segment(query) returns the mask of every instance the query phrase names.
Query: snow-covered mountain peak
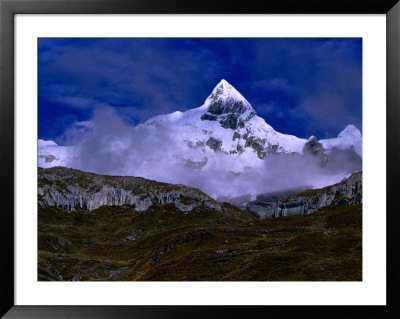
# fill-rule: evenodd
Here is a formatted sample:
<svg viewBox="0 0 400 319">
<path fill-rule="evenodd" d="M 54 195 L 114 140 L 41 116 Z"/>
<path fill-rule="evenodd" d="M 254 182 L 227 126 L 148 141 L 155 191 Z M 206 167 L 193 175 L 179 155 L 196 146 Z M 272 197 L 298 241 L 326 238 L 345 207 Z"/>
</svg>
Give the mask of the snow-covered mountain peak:
<svg viewBox="0 0 400 319">
<path fill-rule="evenodd" d="M 212 92 L 205 101 L 204 105 L 208 107 L 208 108 L 217 102 L 223 103 L 228 102 L 234 103 L 232 102 L 242 103 L 245 108 L 249 109 L 254 110 L 248 101 L 244 98 L 242 94 L 237 90 L 229 83 L 226 80 L 222 79 L 214 88 Z M 226 109 L 225 112 L 235 112 L 238 110 Z"/>
<path fill-rule="evenodd" d="M 264 159 L 269 154 L 279 153 L 292 154 L 302 154 L 303 147 L 307 140 L 275 131 L 264 119 L 258 116 L 250 104 L 234 87 L 225 80 L 221 80 L 214 89 L 203 105 L 183 112 L 176 112 L 151 118 L 144 124 L 148 126 L 154 126 L 165 129 L 172 134 L 175 145 L 183 145 L 184 149 L 180 152 L 191 164 L 196 157 L 196 166 L 203 167 L 215 152 L 221 152 L 234 158 L 238 157 L 243 160 L 236 161 L 241 163 L 243 167 L 253 167 L 260 159 Z"/>
<path fill-rule="evenodd" d="M 236 172 L 243 171 L 244 167 L 252 167 L 263 164 L 260 160 L 273 153 L 302 154 L 303 145 L 308 141 L 291 135 L 282 134 L 276 131 L 262 118 L 258 116 L 250 104 L 234 87 L 225 80 L 221 80 L 214 89 L 203 105 L 183 112 L 176 112 L 151 118 L 144 123 L 148 127 L 155 127 L 166 130 L 171 137 L 174 145 L 180 145 L 183 149 L 176 152 L 183 156 L 185 161 L 191 167 L 201 168 L 207 166 L 213 167 L 211 160 L 217 152 L 228 155 L 232 158 L 238 158 L 233 166 L 241 166 Z"/>
<path fill-rule="evenodd" d="M 338 135 L 339 138 L 354 138 L 361 139 L 362 137 L 361 133 L 359 129 L 353 125 L 347 125 L 344 130 L 341 131 Z"/>
<path fill-rule="evenodd" d="M 207 111 L 202 115 L 201 120 L 214 121 L 218 121 L 223 128 L 236 130 L 239 127 L 243 128 L 245 126 L 245 122 L 248 122 L 257 113 L 246 99 L 230 84 L 226 80 L 222 79 L 213 90 L 211 94 L 206 100 L 203 106 L 207 108 Z"/>
<path fill-rule="evenodd" d="M 288 175 L 292 170 L 294 178 L 300 177 L 301 186 L 314 174 L 320 174 L 328 165 L 327 174 L 343 168 L 346 173 L 354 171 L 352 167 L 361 167 L 362 147 L 362 139 L 360 131 L 353 125 L 348 125 L 337 137 L 318 141 L 314 135 L 306 139 L 278 132 L 257 114 L 248 101 L 230 84 L 225 80 L 221 80 L 214 89 L 203 105 L 183 111 L 179 111 L 150 118 L 145 123 L 119 130 L 111 137 L 107 135 L 84 135 L 84 142 L 75 146 L 59 146 L 55 142 L 38 140 L 38 159 L 40 167 L 65 166 L 94 172 L 99 170 L 114 175 L 128 174 L 170 183 L 178 183 L 202 188 L 212 195 L 243 196 L 242 189 L 257 195 L 259 185 L 277 189 L 286 185 L 293 177 Z M 341 172 L 329 179 L 329 183 L 339 181 L 344 177 Z M 86 145 L 93 145 L 97 153 L 91 153 L 93 148 Z M 313 164 L 317 165 L 315 173 Z"/>
<path fill-rule="evenodd" d="M 326 139 L 320 141 L 324 147 L 324 148 L 329 154 L 334 149 L 346 150 L 347 149 L 352 149 L 362 158 L 362 137 L 361 133 L 359 129 L 353 125 L 347 125 L 344 130 L 339 133 L 337 138 Z"/>
<path fill-rule="evenodd" d="M 240 102 L 244 102 L 247 106 L 251 107 L 250 103 L 229 83 L 226 80 L 222 79 L 215 87 L 210 95 L 206 100 L 204 105 L 211 104 L 217 100 L 223 101 L 226 100 L 232 100 Z"/>
</svg>

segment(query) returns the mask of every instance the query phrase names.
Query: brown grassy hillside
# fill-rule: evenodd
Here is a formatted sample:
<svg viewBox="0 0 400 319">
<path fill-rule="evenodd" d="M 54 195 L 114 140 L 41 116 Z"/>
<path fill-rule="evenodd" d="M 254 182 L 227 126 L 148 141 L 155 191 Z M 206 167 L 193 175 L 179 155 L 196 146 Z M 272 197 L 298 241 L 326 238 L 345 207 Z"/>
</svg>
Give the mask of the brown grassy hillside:
<svg viewBox="0 0 400 319">
<path fill-rule="evenodd" d="M 90 212 L 86 210 L 67 212 L 55 207 L 39 208 L 38 223 L 38 280 L 111 280 L 128 281 L 135 280 L 170 281 L 195 280 L 211 281 L 219 280 L 249 281 L 253 280 L 272 281 L 325 281 L 362 280 L 362 204 L 338 207 L 330 206 L 309 215 L 282 217 L 260 220 L 248 212 L 223 203 L 224 211 L 214 211 L 210 208 L 199 206 L 189 212 L 180 211 L 171 203 L 153 205 L 145 212 L 138 212 L 128 205 L 122 206 L 103 206 Z"/>
</svg>

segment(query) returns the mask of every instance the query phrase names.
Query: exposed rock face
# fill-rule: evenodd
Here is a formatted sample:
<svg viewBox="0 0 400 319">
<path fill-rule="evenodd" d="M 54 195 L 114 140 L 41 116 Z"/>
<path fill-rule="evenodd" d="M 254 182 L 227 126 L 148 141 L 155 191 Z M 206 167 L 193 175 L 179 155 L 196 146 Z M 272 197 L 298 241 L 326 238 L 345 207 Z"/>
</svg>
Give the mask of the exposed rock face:
<svg viewBox="0 0 400 319">
<path fill-rule="evenodd" d="M 340 183 L 320 189 L 304 191 L 284 198 L 278 199 L 273 196 L 270 198 L 259 198 L 255 201 L 251 202 L 247 205 L 248 209 L 262 218 L 285 216 L 304 214 L 310 214 L 325 206 L 334 205 L 338 206 L 358 204 L 362 203 L 362 172 L 360 171 L 352 175 L 347 179 Z"/>
<path fill-rule="evenodd" d="M 259 158 L 262 159 L 265 157 L 266 153 L 264 146 L 266 142 L 265 139 L 260 139 L 253 137 L 255 136 L 251 136 L 246 138 L 245 147 L 249 147 L 253 148 Z"/>
<path fill-rule="evenodd" d="M 255 111 L 247 101 L 236 96 L 230 96 L 228 92 L 233 89 L 224 79 L 214 90 L 208 99 L 210 102 L 207 112 L 201 116 L 201 120 L 218 121 L 223 128 L 235 130 L 239 128 L 243 128 L 245 126 L 245 122 L 249 120 L 256 115 Z"/>
<path fill-rule="evenodd" d="M 247 109 L 244 104 L 243 101 L 236 101 L 232 99 L 221 100 L 217 94 L 215 97 L 214 95 L 214 102 L 209 106 L 208 111 L 210 113 L 216 115 L 226 114 L 227 113 L 240 115 L 244 113 Z"/>
<path fill-rule="evenodd" d="M 252 212 L 258 215 L 262 218 L 265 218 L 265 212 L 273 210 L 278 207 L 279 201 L 286 198 L 290 196 L 302 192 L 310 187 L 301 187 L 303 188 L 298 188 L 283 190 L 265 194 L 261 194 L 257 195 L 256 200 L 251 201 L 247 199 L 246 203 L 242 203 L 241 207 L 246 208 Z M 236 203 L 236 197 L 233 202 L 231 199 L 229 202 L 237 206 Z"/>
<path fill-rule="evenodd" d="M 303 153 L 308 153 L 316 156 L 320 156 L 324 155 L 325 151 L 322 145 L 317 139 L 315 136 L 311 136 L 308 141 L 309 142 L 306 142 L 303 149 Z"/>
<path fill-rule="evenodd" d="M 194 169 L 200 169 L 206 165 L 208 161 L 208 159 L 209 158 L 205 157 L 200 161 L 194 161 L 187 159 L 185 163 L 186 167 Z"/>
<path fill-rule="evenodd" d="M 41 207 L 56 206 L 68 211 L 72 211 L 78 209 L 93 210 L 104 205 L 108 206 L 133 205 L 135 210 L 140 211 L 146 210 L 152 205 L 156 203 L 164 204 L 167 203 L 174 203 L 179 210 L 185 211 L 189 211 L 200 205 L 220 211 L 222 210 L 221 205 L 199 190 L 181 185 L 174 185 L 147 180 L 143 178 L 135 177 L 106 176 L 87 173 L 77 170 L 60 167 L 46 169 L 38 168 L 38 202 Z"/>
<path fill-rule="evenodd" d="M 206 144 L 209 148 L 214 150 L 215 151 L 220 151 L 221 149 L 222 143 L 223 142 L 219 140 L 212 137 L 211 137 L 207 140 Z"/>
<path fill-rule="evenodd" d="M 232 139 L 234 142 L 236 139 L 240 139 L 240 134 L 238 132 L 234 132 Z"/>
<path fill-rule="evenodd" d="M 219 100 L 212 104 L 206 114 L 202 115 L 201 120 L 218 121 L 224 129 L 229 129 L 235 130 L 238 128 L 242 128 L 245 126 L 245 122 L 251 119 L 255 114 L 254 110 L 248 115 L 246 119 L 239 118 L 244 113 L 249 109 L 244 106 L 244 103 L 241 101 L 236 101 L 228 99 L 229 100 L 223 101 Z"/>
<path fill-rule="evenodd" d="M 46 163 L 50 163 L 54 161 L 56 158 L 55 156 L 51 155 L 47 156 L 45 156 L 45 161 Z"/>
<path fill-rule="evenodd" d="M 303 148 L 303 152 L 304 154 L 308 154 L 319 158 L 319 162 L 321 166 L 326 166 L 326 165 L 328 161 L 328 157 L 325 153 L 325 150 L 323 146 L 317 139 L 315 136 L 311 136 L 308 141 L 309 142 L 306 142 Z"/>
</svg>

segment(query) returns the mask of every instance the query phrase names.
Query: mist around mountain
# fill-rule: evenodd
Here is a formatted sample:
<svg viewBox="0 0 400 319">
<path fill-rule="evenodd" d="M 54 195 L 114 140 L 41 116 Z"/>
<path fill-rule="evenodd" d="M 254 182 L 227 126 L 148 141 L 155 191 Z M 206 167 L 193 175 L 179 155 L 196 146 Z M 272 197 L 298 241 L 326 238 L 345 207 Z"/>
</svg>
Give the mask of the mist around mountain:
<svg viewBox="0 0 400 319">
<path fill-rule="evenodd" d="M 202 106 L 186 111 L 157 116 L 137 126 L 132 126 L 108 108 L 103 108 L 96 111 L 92 120 L 78 124 L 65 133 L 70 146 L 59 146 L 55 142 L 39 140 L 38 147 L 38 165 L 42 167 L 65 166 L 99 174 L 136 176 L 168 183 L 189 185 L 200 189 L 215 199 L 221 197 L 233 199 L 242 196 L 249 195 L 251 199 L 255 199 L 257 195 L 295 188 L 305 189 L 322 187 L 339 182 L 353 173 L 360 170 L 362 165 L 362 139 L 360 131 L 353 125 L 347 125 L 337 138 L 319 140 L 313 136 L 306 139 L 278 132 L 262 118 L 258 116 L 249 102 L 231 85 L 225 80 L 220 81 Z"/>
</svg>

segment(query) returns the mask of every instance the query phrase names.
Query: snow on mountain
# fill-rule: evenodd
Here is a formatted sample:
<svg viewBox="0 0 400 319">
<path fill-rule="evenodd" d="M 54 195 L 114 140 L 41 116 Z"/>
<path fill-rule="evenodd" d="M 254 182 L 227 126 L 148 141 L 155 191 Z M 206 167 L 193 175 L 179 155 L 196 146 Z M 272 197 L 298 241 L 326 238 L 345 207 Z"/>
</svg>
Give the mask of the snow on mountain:
<svg viewBox="0 0 400 319">
<path fill-rule="evenodd" d="M 320 141 L 328 155 L 334 148 L 341 150 L 353 149 L 362 158 L 362 136 L 360 131 L 353 125 L 348 125 L 344 130 L 339 133 L 337 138 L 325 139 Z"/>
<path fill-rule="evenodd" d="M 244 194 L 253 195 L 298 186 L 322 187 L 337 182 L 357 169 L 361 169 L 361 132 L 352 125 L 347 126 L 336 138 L 318 141 L 314 136 L 308 140 L 278 132 L 257 115 L 250 103 L 231 85 L 226 80 L 221 80 L 201 106 L 186 111 L 156 116 L 134 127 L 128 125 L 111 111 L 99 119 L 94 118 L 83 134 L 79 131 L 81 144 L 74 146 L 58 146 L 55 142 L 39 140 L 38 151 L 38 166 L 46 168 L 56 166 L 63 166 L 101 174 L 139 176 L 164 182 L 198 187 L 214 198 L 218 196 L 240 196 Z M 338 156 L 334 150 L 345 151 L 345 156 Z M 356 164 L 349 165 L 356 156 Z M 332 152 L 332 159 L 328 158 Z"/>
<path fill-rule="evenodd" d="M 260 117 L 256 115 L 255 111 L 248 101 L 231 85 L 226 80 L 221 80 L 206 100 L 202 106 L 183 112 L 175 112 L 171 114 L 158 116 L 147 121 L 145 125 L 162 127 L 174 132 L 177 144 L 183 143 L 191 149 L 200 149 L 205 154 L 216 152 L 222 152 L 233 155 L 241 160 L 247 159 L 252 166 L 257 159 L 263 159 L 270 153 L 302 154 L 302 150 L 307 140 L 280 133 L 276 131 Z"/>
<path fill-rule="evenodd" d="M 43 168 L 47 168 L 57 166 L 69 166 L 70 161 L 78 154 L 76 147 L 70 146 L 60 146 L 52 140 L 47 141 L 39 139 L 38 142 L 38 166 Z"/>
</svg>

